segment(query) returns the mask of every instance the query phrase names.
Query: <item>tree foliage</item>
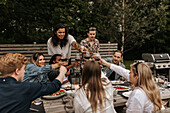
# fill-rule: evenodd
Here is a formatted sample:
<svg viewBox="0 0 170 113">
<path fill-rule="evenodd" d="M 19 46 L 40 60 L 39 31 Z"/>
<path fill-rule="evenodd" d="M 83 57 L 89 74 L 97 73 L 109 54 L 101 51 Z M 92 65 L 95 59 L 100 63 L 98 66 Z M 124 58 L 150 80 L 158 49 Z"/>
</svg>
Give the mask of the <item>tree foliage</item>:
<svg viewBox="0 0 170 113">
<path fill-rule="evenodd" d="M 0 15 L 0 39 L 1 43 L 32 43 L 36 41 L 38 43 L 46 43 L 49 37 L 51 36 L 53 28 L 57 23 L 62 23 L 69 28 L 69 33 L 75 37 L 78 42 L 87 37 L 87 32 L 89 27 L 93 26 L 97 28 L 97 37 L 100 42 L 109 42 L 107 41 L 118 43 L 120 48 L 122 44 L 122 33 L 124 32 L 125 36 L 124 45 L 124 51 L 126 54 L 130 54 L 137 50 L 139 50 L 135 53 L 139 53 L 141 57 L 141 52 L 148 52 L 152 53 L 165 52 L 170 53 L 170 47 L 168 43 L 170 42 L 169 33 L 170 29 L 169 24 L 169 0 L 92 0 L 40 0 L 1 0 L 0 5 L 1 10 Z M 122 31 L 122 26 L 123 14 L 124 16 L 124 31 Z M 124 1 L 124 9 L 122 5 Z"/>
</svg>

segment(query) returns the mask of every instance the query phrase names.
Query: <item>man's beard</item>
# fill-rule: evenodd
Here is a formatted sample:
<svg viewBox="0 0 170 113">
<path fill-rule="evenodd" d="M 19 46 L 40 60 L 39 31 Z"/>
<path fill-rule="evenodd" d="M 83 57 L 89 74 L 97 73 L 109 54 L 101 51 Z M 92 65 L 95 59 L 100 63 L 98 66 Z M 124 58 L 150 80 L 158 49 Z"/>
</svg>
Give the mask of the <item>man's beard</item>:
<svg viewBox="0 0 170 113">
<path fill-rule="evenodd" d="M 113 64 L 119 65 L 118 64 L 120 63 L 118 61 L 114 61 L 113 59 Z"/>
</svg>

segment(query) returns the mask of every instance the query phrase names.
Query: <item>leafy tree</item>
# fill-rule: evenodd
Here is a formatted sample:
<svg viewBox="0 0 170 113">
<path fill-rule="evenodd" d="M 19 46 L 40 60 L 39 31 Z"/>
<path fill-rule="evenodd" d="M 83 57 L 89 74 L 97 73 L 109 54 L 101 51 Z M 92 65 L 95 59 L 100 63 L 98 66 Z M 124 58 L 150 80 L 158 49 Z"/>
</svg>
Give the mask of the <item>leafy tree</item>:
<svg viewBox="0 0 170 113">
<path fill-rule="evenodd" d="M 87 32 L 89 27 L 93 26 L 97 28 L 97 37 L 101 43 L 111 42 L 115 42 L 119 44 L 119 50 L 121 46 L 123 46 L 125 55 L 130 56 L 129 59 L 135 53 L 135 57 L 140 57 L 142 52 L 149 52 L 153 53 L 164 52 L 170 52 L 170 48 L 168 42 L 170 41 L 169 34 L 170 29 L 168 25 L 169 25 L 169 0 L 104 0 L 61 0 L 63 1 L 55 0 L 21 0 L 1 0 L 0 3 L 1 12 L 0 13 L 0 39 L 1 43 L 32 43 L 35 41 L 38 43 L 46 43 L 49 37 L 51 36 L 53 28 L 57 23 L 62 23 L 69 28 L 69 33 L 75 37 L 78 42 L 87 37 Z M 124 43 L 122 43 L 122 38 L 124 35 Z"/>
</svg>

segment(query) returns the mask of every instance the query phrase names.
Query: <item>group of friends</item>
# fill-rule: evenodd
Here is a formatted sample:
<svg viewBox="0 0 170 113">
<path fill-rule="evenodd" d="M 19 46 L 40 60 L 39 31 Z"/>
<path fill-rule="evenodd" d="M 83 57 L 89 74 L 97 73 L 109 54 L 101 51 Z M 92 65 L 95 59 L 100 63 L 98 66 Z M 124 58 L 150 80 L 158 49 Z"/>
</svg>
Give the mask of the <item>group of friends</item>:
<svg viewBox="0 0 170 113">
<path fill-rule="evenodd" d="M 78 66 L 79 65 L 78 61 L 71 64 L 71 48 L 72 46 L 81 52 L 85 51 L 89 52 L 93 54 L 99 53 L 99 41 L 95 38 L 96 34 L 96 27 L 89 27 L 88 38 L 82 40 L 80 44 L 78 44 L 72 35 L 68 34 L 68 29 L 62 24 L 58 24 L 53 31 L 52 37 L 48 40 L 47 44 L 48 48 L 48 54 L 52 56 L 49 62 L 49 65 L 45 65 L 44 55 L 41 53 L 36 53 L 32 56 L 29 64 L 27 64 L 28 60 L 26 57 L 21 54 L 15 53 L 10 53 L 6 54 L 0 58 L 0 70 L 1 74 L 0 81 L 0 113 L 28 113 L 32 101 L 41 96 L 51 94 L 59 90 L 64 82 L 68 80 L 72 72 L 74 66 Z M 126 79 L 134 86 L 134 88 L 126 104 L 127 107 L 126 112 L 129 113 L 152 113 L 152 111 L 157 111 L 163 109 L 161 102 L 160 92 L 152 76 L 152 72 L 147 64 L 139 62 L 131 64 L 131 70 L 126 69 L 122 62 L 122 52 L 118 50 L 114 52 L 114 53 L 112 58 L 101 59 L 98 61 L 91 59 L 87 60 L 84 65 L 82 71 L 82 80 L 81 86 L 76 92 L 74 98 L 74 105 L 75 113 L 89 113 L 93 112 L 102 113 L 116 113 L 113 102 L 114 97 L 113 94 L 113 88 L 110 80 L 116 80 L 122 77 Z M 69 64 L 60 60 L 65 58 L 69 59 Z M 104 65 L 102 70 L 100 64 Z M 106 73 L 106 76 L 102 71 L 103 69 Z"/>
</svg>

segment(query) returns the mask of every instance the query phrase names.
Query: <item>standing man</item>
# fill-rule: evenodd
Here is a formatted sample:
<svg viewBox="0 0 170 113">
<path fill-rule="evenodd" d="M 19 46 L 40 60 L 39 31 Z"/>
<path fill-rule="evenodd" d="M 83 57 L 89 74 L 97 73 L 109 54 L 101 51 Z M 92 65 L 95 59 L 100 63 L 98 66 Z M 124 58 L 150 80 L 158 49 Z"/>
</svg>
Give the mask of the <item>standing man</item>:
<svg viewBox="0 0 170 113">
<path fill-rule="evenodd" d="M 81 41 L 80 45 L 83 46 L 88 49 L 89 52 L 94 53 L 98 53 L 99 51 L 99 40 L 95 38 L 96 36 L 96 28 L 94 27 L 90 27 L 89 30 L 88 34 L 87 32 L 88 37 L 85 39 Z"/>
<path fill-rule="evenodd" d="M 116 50 L 115 52 L 114 50 L 114 53 L 112 57 L 113 58 L 106 58 L 105 60 L 110 63 L 112 63 L 116 65 L 118 65 L 124 68 L 125 68 L 125 65 L 121 62 L 122 60 L 122 52 L 120 50 Z M 103 67 L 105 68 L 103 69 L 107 74 L 106 75 L 109 79 L 110 80 L 117 80 L 121 78 L 121 76 L 119 74 L 115 73 L 116 72 L 107 67 Z"/>
</svg>

